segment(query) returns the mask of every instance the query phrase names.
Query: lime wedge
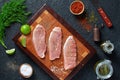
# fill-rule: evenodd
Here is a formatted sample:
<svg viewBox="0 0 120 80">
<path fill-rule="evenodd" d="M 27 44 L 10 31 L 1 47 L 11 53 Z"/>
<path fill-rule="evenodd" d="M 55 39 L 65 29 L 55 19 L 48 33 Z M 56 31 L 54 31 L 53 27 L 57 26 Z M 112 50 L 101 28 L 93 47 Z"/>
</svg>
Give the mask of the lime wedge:
<svg viewBox="0 0 120 80">
<path fill-rule="evenodd" d="M 26 47 L 26 37 L 23 37 L 20 42 L 23 47 Z"/>
<path fill-rule="evenodd" d="M 15 48 L 7 50 L 6 49 L 6 53 L 9 55 L 13 55 L 15 52 Z"/>
</svg>

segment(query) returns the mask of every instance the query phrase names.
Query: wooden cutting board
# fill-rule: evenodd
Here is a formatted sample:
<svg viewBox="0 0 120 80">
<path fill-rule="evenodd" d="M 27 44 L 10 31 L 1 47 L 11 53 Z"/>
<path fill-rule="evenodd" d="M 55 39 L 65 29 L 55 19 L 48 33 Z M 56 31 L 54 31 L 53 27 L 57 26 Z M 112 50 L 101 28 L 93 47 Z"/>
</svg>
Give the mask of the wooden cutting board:
<svg viewBox="0 0 120 80">
<path fill-rule="evenodd" d="M 55 80 L 71 80 L 71 79 L 85 64 L 94 54 L 96 52 L 94 48 L 87 43 L 80 35 L 81 34 L 79 34 L 68 24 L 57 14 L 48 6 L 46 4 L 41 8 L 40 8 L 36 14 L 32 17 L 28 23 L 31 27 L 31 31 L 32 30 L 30 34 L 25 36 L 20 33 L 19 33 L 15 36 L 13 40 L 14 40 L 17 45 L 34 61 L 44 70 Z M 63 67 L 63 52 L 60 57 L 60 58 L 53 61 L 51 61 L 49 60 L 49 56 L 48 47 L 46 53 L 45 52 L 46 56 L 44 59 L 41 59 L 37 54 L 33 46 L 32 39 L 32 32 L 38 23 L 39 24 L 40 24 L 44 26 L 46 30 L 46 44 L 48 44 L 48 38 L 50 34 L 50 33 L 54 27 L 61 27 L 63 36 L 62 49 L 63 47 L 63 45 L 68 36 L 72 35 L 74 38 L 76 42 L 77 46 L 77 65 L 74 69 L 70 70 L 65 70 Z M 25 48 L 21 45 L 20 40 L 22 37 L 26 37 L 27 41 L 27 43 Z"/>
</svg>

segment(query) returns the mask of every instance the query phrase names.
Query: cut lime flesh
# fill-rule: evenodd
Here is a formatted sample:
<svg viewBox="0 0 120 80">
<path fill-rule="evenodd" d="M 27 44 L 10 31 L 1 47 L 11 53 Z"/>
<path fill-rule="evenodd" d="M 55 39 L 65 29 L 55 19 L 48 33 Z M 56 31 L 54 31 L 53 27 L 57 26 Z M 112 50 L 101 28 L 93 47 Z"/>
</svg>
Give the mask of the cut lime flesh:
<svg viewBox="0 0 120 80">
<path fill-rule="evenodd" d="M 27 38 L 23 37 L 20 42 L 23 47 L 26 47 L 26 39 Z"/>
<path fill-rule="evenodd" d="M 6 53 L 9 55 L 13 55 L 15 52 L 15 48 L 7 50 L 6 49 Z"/>
</svg>

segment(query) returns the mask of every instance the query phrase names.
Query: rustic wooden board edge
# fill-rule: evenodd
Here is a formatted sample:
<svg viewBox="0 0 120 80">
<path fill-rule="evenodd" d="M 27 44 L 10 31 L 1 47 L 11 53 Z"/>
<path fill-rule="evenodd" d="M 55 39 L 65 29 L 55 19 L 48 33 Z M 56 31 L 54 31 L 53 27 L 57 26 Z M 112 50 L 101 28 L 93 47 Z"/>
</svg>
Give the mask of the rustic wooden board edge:
<svg viewBox="0 0 120 80">
<path fill-rule="evenodd" d="M 65 80 L 71 80 L 71 78 L 73 78 L 80 70 L 88 61 L 93 55 L 94 57 L 94 54 L 90 55 L 89 54 L 86 58 L 81 61 L 82 62 L 78 64 L 80 65 L 76 66 L 76 68 L 74 68 L 72 72 L 68 75 L 68 78 L 67 76 Z"/>
<path fill-rule="evenodd" d="M 51 8 L 46 4 L 44 4 L 35 14 L 28 22 L 29 25 L 31 25 L 41 13 L 45 10 L 46 10 L 52 14 L 59 22 L 63 25 L 71 32 L 72 32 L 73 35 L 84 44 L 84 46 L 88 48 L 90 52 L 88 56 L 75 68 L 73 70 L 66 78 L 65 80 L 71 80 L 74 75 L 84 66 L 87 62 L 96 52 L 96 51 L 92 46 L 87 43 L 89 42 L 86 42 L 86 40 L 80 36 L 80 34 L 73 29 L 67 22 L 66 24 L 66 21 L 57 14 L 56 14 L 55 10 L 54 12 L 52 8 Z M 18 33 L 13 39 L 13 41 L 27 54 L 31 59 L 32 57 L 33 62 L 34 61 L 45 71 L 55 80 L 59 80 L 59 78 L 55 75 L 45 66 L 40 62 L 39 61 L 35 56 L 33 56 L 31 52 L 30 53 L 28 49 L 27 51 L 25 47 L 24 49 L 18 41 L 18 39 L 21 35 L 21 33 Z"/>
<path fill-rule="evenodd" d="M 45 71 L 50 75 L 48 76 L 50 76 L 55 80 L 59 80 L 59 78 L 55 75 L 45 66 L 43 65 L 45 64 L 41 63 L 34 55 L 33 56 L 31 52 L 28 51 L 30 50 L 28 50 L 21 45 L 18 40 L 18 39 L 22 34 L 19 32 L 13 39 L 13 41 L 19 46 L 17 47 L 21 47 L 19 48 L 24 51 L 31 59 L 32 57 L 32 60 L 36 63 Z M 45 10 L 46 10 L 47 7 L 45 3 L 36 13 L 28 22 L 29 25 L 31 25 L 33 21 L 37 18 L 38 14 L 40 14 Z M 33 20 L 33 18 L 34 18 L 34 19 Z"/>
<path fill-rule="evenodd" d="M 48 75 L 49 73 L 49 76 L 53 78 L 55 80 L 59 80 L 59 78 L 55 75 L 42 63 L 30 52 L 28 51 L 30 50 L 28 50 L 22 46 L 21 45 L 19 41 L 18 40 L 18 39 L 21 35 L 21 33 L 19 33 L 13 38 L 13 42 L 14 41 L 16 45 L 19 45 L 17 46 L 21 48 L 20 49 L 24 51 L 34 62 L 40 66 L 43 70 L 47 72 Z"/>
<path fill-rule="evenodd" d="M 68 76 L 68 78 L 67 76 L 65 80 L 71 80 L 72 77 L 85 65 L 88 61 L 96 52 L 96 50 L 90 45 L 89 44 L 84 38 L 81 37 L 83 36 L 79 36 L 81 35 L 77 32 L 67 23 L 66 22 L 62 17 L 57 14 L 52 14 L 57 12 L 53 11 L 53 9 L 52 9 L 46 5 L 46 8 L 57 20 L 63 25 L 71 32 L 72 32 L 73 35 L 85 45 L 85 47 L 87 47 L 90 51 L 89 55 L 75 68 L 74 69 Z"/>
</svg>

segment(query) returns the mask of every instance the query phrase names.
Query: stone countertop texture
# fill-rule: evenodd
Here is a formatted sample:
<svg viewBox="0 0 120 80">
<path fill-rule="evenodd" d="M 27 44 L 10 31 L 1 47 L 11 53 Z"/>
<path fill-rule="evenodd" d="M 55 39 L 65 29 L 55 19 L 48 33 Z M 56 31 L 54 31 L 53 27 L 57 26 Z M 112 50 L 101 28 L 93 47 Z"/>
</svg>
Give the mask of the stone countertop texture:
<svg viewBox="0 0 120 80">
<path fill-rule="evenodd" d="M 28 21 L 41 6 L 46 3 L 69 24 L 87 41 L 95 48 L 97 52 L 95 56 L 89 60 L 85 66 L 74 76 L 72 80 L 97 80 L 95 72 L 93 67 L 96 62 L 97 61 L 101 59 L 109 59 L 113 62 L 112 63 L 114 69 L 114 73 L 112 77 L 108 80 L 120 80 L 120 23 L 120 0 L 99 0 L 99 2 L 102 7 L 105 11 L 111 20 L 113 24 L 113 28 L 110 29 L 106 27 L 106 24 L 101 30 L 101 35 L 102 41 L 109 40 L 115 45 L 115 49 L 112 55 L 106 55 L 98 45 L 93 42 L 93 33 L 92 31 L 88 32 L 84 29 L 80 23 L 81 22 L 76 19 L 76 16 L 72 15 L 69 10 L 69 7 L 70 3 L 74 0 L 26 0 L 27 10 L 32 12 L 33 13 L 29 16 Z M 30 58 L 16 45 L 15 44 L 12 39 L 19 31 L 21 24 L 14 23 L 16 24 L 12 24 L 10 27 L 6 29 L 6 33 L 5 42 L 9 49 L 10 48 L 16 48 L 16 54 L 12 56 L 10 56 L 6 55 L 5 50 L 0 44 L 0 80 L 52 80 L 52 78 L 35 63 L 33 62 L 31 58 Z M 34 73 L 32 77 L 28 79 L 23 79 L 18 72 L 18 69 L 21 64 L 24 64 L 22 63 L 27 63 L 31 64 L 34 70 Z M 95 8 L 92 4 L 90 0 L 83 0 L 84 4 L 85 4 L 86 12 L 90 12 L 93 11 L 98 19 L 96 23 L 104 23 Z M 0 0 L 0 7 L 6 2 L 9 0 Z"/>
</svg>

